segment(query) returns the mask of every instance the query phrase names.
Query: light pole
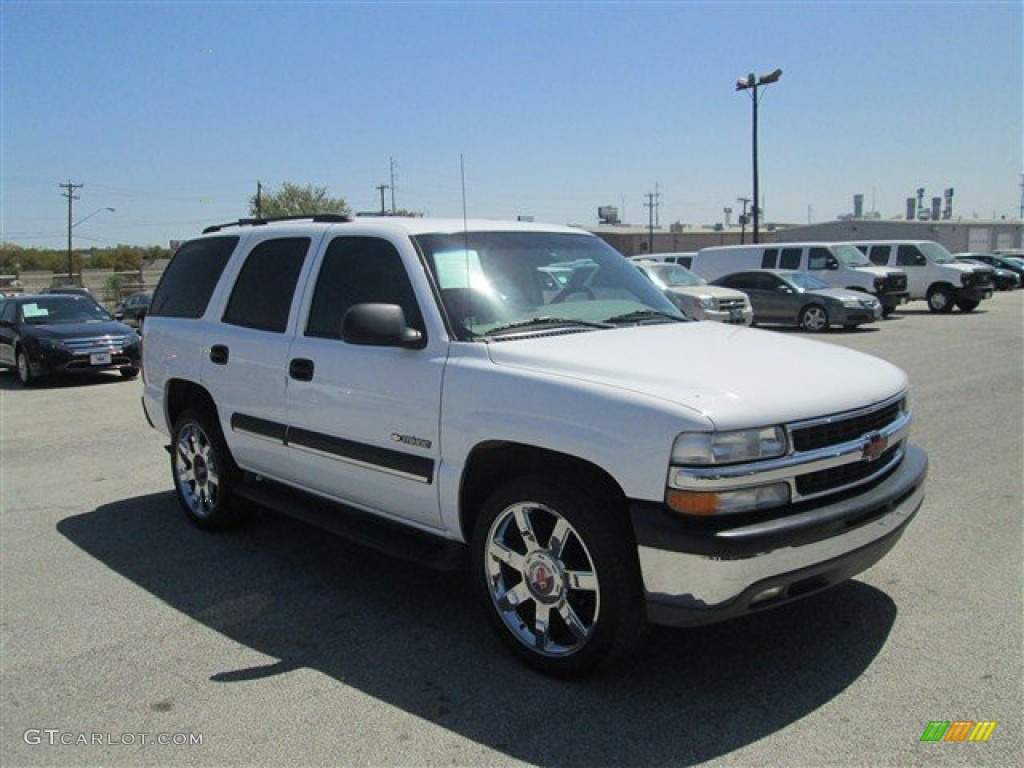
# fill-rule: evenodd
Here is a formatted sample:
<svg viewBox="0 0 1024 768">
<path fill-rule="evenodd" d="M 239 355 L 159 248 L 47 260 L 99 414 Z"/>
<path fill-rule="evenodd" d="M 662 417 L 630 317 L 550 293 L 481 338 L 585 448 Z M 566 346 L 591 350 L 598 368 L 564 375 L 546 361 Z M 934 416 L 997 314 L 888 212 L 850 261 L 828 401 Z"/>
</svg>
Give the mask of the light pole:
<svg viewBox="0 0 1024 768">
<path fill-rule="evenodd" d="M 758 163 L 758 88 L 776 82 L 781 78 L 782 70 L 778 68 L 771 73 L 758 77 L 751 73 L 745 78 L 738 79 L 736 83 L 736 91 L 749 90 L 751 94 L 753 112 L 752 123 L 753 203 L 752 207 L 753 225 L 752 237 L 755 244 L 759 242 L 759 227 L 760 209 Z"/>
<path fill-rule="evenodd" d="M 69 200 L 69 215 L 68 238 L 68 276 L 69 282 L 73 282 L 72 244 L 71 233 L 72 229 L 98 213 L 106 211 L 109 212 L 115 212 L 115 209 L 111 207 L 103 207 L 94 211 L 73 224 L 70 221 L 70 198 Z"/>
</svg>

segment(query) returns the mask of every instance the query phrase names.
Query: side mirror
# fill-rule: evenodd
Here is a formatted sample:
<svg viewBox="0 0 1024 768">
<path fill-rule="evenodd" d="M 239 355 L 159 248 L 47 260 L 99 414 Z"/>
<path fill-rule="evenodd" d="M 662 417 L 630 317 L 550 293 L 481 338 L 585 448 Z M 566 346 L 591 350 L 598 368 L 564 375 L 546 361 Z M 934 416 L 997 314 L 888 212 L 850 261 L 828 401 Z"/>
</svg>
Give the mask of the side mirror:
<svg viewBox="0 0 1024 768">
<path fill-rule="evenodd" d="M 826 262 L 826 268 L 830 270 L 837 270 L 839 266 L 836 258 L 829 256 Z"/>
<path fill-rule="evenodd" d="M 341 322 L 341 337 L 343 341 L 356 345 L 379 346 L 390 346 L 408 348 L 424 348 L 425 340 L 422 333 L 407 326 L 403 310 L 400 306 L 393 304 L 365 303 L 354 305 L 347 310 Z"/>
<path fill-rule="evenodd" d="M 782 294 L 793 294 L 793 290 L 790 286 L 786 285 L 780 285 L 777 287 L 777 291 Z"/>
</svg>

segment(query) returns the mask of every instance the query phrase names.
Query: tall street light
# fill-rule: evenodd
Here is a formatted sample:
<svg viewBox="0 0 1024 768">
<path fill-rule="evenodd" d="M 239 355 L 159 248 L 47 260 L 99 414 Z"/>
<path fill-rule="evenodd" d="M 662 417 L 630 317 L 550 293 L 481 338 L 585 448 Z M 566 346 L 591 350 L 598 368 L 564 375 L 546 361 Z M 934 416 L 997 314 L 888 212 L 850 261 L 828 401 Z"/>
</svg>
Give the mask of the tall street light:
<svg viewBox="0 0 1024 768">
<path fill-rule="evenodd" d="M 73 224 L 70 221 L 69 215 L 68 238 L 68 277 L 70 282 L 73 282 L 72 244 L 71 235 L 72 229 L 92 217 L 101 212 L 115 212 L 115 209 L 111 207 L 103 207 L 94 211 Z M 69 201 L 69 214 L 70 212 L 70 199 Z"/>
<path fill-rule="evenodd" d="M 770 73 L 757 78 L 752 72 L 745 78 L 738 79 L 736 83 L 736 91 L 749 90 L 751 95 L 753 111 L 752 128 L 753 193 L 752 220 L 753 226 L 753 243 L 759 243 L 759 228 L 760 206 L 758 166 L 758 88 L 778 81 L 782 75 L 782 69 L 777 69 Z"/>
</svg>

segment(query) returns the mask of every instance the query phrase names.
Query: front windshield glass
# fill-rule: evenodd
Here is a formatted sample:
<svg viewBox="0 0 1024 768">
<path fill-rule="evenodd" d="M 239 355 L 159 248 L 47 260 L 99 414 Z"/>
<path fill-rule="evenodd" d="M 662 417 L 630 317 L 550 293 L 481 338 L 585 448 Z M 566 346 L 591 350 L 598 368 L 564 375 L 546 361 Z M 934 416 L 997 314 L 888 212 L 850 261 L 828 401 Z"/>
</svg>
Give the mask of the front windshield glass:
<svg viewBox="0 0 1024 768">
<path fill-rule="evenodd" d="M 568 332 L 644 322 L 673 322 L 685 319 L 677 308 L 630 262 L 600 239 L 586 234 L 516 231 L 508 232 L 479 232 L 419 235 L 413 238 L 423 253 L 439 289 L 441 301 L 455 335 L 461 340 L 564 330 Z"/>
<path fill-rule="evenodd" d="M 833 251 L 839 261 L 849 267 L 858 267 L 873 266 L 866 256 L 857 248 L 853 246 L 845 244 L 833 245 Z"/>
<path fill-rule="evenodd" d="M 826 289 L 831 286 L 815 276 L 808 273 L 797 272 L 793 273 L 788 276 L 790 281 L 802 289 L 807 290 L 817 290 Z"/>
<path fill-rule="evenodd" d="M 113 319 L 105 310 L 94 301 L 88 298 L 66 295 L 52 294 L 37 297 L 20 305 L 20 312 L 24 322 L 30 325 L 42 325 L 109 322 Z"/>
<path fill-rule="evenodd" d="M 930 256 L 935 263 L 940 264 L 956 263 L 957 259 L 941 244 L 934 242 L 924 242 L 919 244 L 920 249 L 927 255 Z"/>
<path fill-rule="evenodd" d="M 698 287 L 707 284 L 704 280 L 686 268 L 675 264 L 659 264 L 657 265 L 645 265 L 644 269 L 659 287 Z"/>
</svg>

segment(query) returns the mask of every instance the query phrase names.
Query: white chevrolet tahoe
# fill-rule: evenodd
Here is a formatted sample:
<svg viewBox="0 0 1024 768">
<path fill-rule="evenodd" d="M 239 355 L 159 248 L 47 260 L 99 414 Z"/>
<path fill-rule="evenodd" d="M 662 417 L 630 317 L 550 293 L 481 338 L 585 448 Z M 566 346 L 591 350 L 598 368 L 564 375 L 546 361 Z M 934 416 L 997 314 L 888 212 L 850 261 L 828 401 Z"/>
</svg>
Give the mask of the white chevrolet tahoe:
<svg viewBox="0 0 1024 768">
<path fill-rule="evenodd" d="M 843 348 L 739 326 L 690 321 L 632 264 L 598 238 L 575 229 L 524 223 L 320 216 L 284 221 L 247 220 L 212 227 L 177 250 L 155 291 L 145 326 L 143 404 L 149 422 L 168 437 L 173 486 L 188 518 L 203 529 L 227 525 L 255 504 L 283 511 L 381 549 L 438 566 L 466 568 L 498 633 L 521 660 L 550 675 L 576 676 L 634 650 L 649 622 L 688 626 L 741 616 L 819 591 L 867 569 L 893 547 L 922 503 L 927 456 L 910 442 L 909 384 L 905 373 L 884 361 Z"/>
</svg>

